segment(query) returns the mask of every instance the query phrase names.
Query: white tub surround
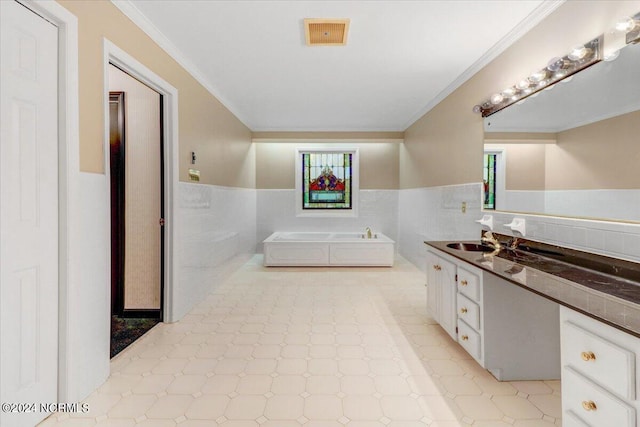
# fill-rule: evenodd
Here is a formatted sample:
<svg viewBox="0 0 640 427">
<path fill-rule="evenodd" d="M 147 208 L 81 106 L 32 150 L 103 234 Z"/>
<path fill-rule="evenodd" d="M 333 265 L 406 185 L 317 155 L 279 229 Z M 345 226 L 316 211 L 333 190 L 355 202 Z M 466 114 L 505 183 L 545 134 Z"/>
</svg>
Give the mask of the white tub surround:
<svg viewBox="0 0 640 427">
<path fill-rule="evenodd" d="M 262 241 L 276 231 L 281 230 L 305 232 L 351 232 L 355 230 L 362 232 L 368 227 L 381 232 L 397 242 L 398 216 L 398 190 L 379 189 L 373 190 L 359 190 L 359 200 L 358 217 L 332 218 L 297 217 L 296 212 L 295 189 L 258 189 L 257 194 L 257 239 L 258 245 L 256 249 L 258 253 L 263 252 Z"/>
<path fill-rule="evenodd" d="M 394 266 L 395 242 L 383 234 L 374 232 L 369 239 L 366 234 L 355 232 L 337 232 L 333 233 L 325 232 L 276 232 L 263 241 L 264 251 L 264 266 Z"/>
</svg>

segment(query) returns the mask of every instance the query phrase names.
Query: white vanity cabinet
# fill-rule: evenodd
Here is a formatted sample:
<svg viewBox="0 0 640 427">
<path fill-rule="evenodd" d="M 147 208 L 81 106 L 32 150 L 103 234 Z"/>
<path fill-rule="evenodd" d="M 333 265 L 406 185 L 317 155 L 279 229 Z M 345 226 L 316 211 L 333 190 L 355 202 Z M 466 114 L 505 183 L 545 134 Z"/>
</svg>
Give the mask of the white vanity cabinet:
<svg viewBox="0 0 640 427">
<path fill-rule="evenodd" d="M 427 255 L 427 308 L 429 313 L 443 328 L 454 340 L 457 340 L 456 329 L 456 266 L 452 260 L 445 256 L 440 256 L 428 250 Z"/>
<path fill-rule="evenodd" d="M 427 258 L 427 304 L 429 313 L 481 366 L 488 370 L 499 380 L 539 380 L 560 378 L 560 340 L 558 304 L 526 290 L 497 276 L 429 247 Z"/>
<path fill-rule="evenodd" d="M 637 412 L 640 408 L 640 377 L 637 369 L 640 362 L 640 339 L 568 308 L 561 307 L 562 379 L 562 394 L 563 426 L 615 427 L 636 427 L 638 422 Z"/>
</svg>

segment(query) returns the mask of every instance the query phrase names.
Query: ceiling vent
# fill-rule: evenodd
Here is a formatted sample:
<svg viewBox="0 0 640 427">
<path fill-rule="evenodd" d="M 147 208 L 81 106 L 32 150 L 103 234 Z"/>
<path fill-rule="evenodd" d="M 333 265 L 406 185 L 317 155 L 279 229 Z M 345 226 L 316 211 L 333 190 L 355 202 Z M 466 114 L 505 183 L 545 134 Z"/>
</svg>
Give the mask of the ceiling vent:
<svg viewBox="0 0 640 427">
<path fill-rule="evenodd" d="M 350 19 L 330 19 L 309 18 L 304 19 L 305 29 L 306 44 L 310 46 L 335 46 L 346 45 Z"/>
</svg>

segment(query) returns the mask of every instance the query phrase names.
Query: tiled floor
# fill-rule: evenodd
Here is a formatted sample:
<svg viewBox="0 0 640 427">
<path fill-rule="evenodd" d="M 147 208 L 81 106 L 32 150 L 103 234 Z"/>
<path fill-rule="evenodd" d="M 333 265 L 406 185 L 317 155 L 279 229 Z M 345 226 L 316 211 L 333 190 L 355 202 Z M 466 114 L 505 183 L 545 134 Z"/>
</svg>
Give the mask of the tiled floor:
<svg viewBox="0 0 640 427">
<path fill-rule="evenodd" d="M 559 381 L 499 382 L 481 368 L 425 314 L 425 276 L 407 261 L 399 259 L 395 268 L 263 268 L 257 255 L 177 324 L 160 324 L 112 361 L 112 376 L 85 401 L 91 405 L 89 414 L 53 415 L 40 426 L 103 426 L 196 427 L 213 426 L 236 427 L 343 427 L 502 426 L 537 427 L 561 425 Z"/>
</svg>

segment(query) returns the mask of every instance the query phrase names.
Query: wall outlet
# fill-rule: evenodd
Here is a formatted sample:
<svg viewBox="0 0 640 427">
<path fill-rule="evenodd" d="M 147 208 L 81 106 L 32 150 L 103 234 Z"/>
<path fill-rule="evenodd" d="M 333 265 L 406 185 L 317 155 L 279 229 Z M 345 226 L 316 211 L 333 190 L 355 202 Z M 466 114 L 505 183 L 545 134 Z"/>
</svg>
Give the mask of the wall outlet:
<svg viewBox="0 0 640 427">
<path fill-rule="evenodd" d="M 463 214 L 466 213 L 467 207 L 467 203 L 463 201 L 461 205 L 461 211 Z"/>
</svg>

